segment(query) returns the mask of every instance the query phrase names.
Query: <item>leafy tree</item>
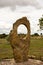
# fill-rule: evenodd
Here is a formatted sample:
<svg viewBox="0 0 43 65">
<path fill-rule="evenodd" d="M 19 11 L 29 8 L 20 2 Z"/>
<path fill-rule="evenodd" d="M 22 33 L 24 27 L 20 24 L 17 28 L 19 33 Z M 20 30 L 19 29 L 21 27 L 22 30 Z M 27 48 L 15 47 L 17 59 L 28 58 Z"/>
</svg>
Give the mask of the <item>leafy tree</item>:
<svg viewBox="0 0 43 65">
<path fill-rule="evenodd" d="M 0 38 L 4 38 L 8 36 L 8 34 L 7 36 L 4 32 L 3 34 L 0 34 Z"/>
<path fill-rule="evenodd" d="M 38 33 L 34 33 L 34 36 L 39 36 L 39 34 Z"/>
<path fill-rule="evenodd" d="M 32 37 L 35 36 L 39 36 L 39 34 L 37 33 L 35 33 L 31 35 Z"/>
<path fill-rule="evenodd" d="M 39 21 L 40 29 L 43 30 L 43 17 L 39 19 Z"/>
<path fill-rule="evenodd" d="M 39 19 L 39 23 L 40 31 L 43 30 L 43 14 L 42 17 Z M 42 33 L 41 34 L 42 36 Z"/>
</svg>

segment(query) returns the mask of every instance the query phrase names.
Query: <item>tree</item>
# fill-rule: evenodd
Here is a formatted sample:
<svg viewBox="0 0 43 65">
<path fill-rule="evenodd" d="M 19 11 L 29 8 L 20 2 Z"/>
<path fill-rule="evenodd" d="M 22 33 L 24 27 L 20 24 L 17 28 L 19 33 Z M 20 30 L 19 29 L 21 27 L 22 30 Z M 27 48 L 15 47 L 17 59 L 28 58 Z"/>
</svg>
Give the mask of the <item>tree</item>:
<svg viewBox="0 0 43 65">
<path fill-rule="evenodd" d="M 39 23 L 40 31 L 43 30 L 43 14 L 42 17 L 39 19 Z M 42 33 L 41 34 L 42 36 Z"/>
<path fill-rule="evenodd" d="M 39 21 L 40 29 L 43 30 L 43 18 L 40 18 Z"/>
<path fill-rule="evenodd" d="M 39 34 L 37 33 L 35 33 L 31 35 L 32 37 L 37 36 L 39 36 Z"/>
<path fill-rule="evenodd" d="M 39 34 L 38 33 L 34 33 L 34 36 L 39 36 Z"/>
<path fill-rule="evenodd" d="M 0 34 L 0 38 L 4 38 L 8 36 L 8 34 L 7 36 L 4 32 L 3 34 Z"/>
</svg>

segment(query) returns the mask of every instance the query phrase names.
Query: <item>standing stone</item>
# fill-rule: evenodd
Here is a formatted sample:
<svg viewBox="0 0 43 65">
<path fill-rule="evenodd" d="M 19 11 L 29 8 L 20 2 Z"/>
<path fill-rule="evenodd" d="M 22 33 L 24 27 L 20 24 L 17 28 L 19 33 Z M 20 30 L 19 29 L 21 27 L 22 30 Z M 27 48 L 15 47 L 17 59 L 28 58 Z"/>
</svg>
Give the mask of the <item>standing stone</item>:
<svg viewBox="0 0 43 65">
<path fill-rule="evenodd" d="M 11 45 L 13 50 L 14 58 L 16 62 L 23 62 L 28 60 L 28 55 L 30 42 L 30 24 L 26 17 L 23 17 L 19 19 L 13 24 L 13 31 L 12 29 L 9 36 Z M 29 32 L 25 35 L 27 36 L 22 37 L 22 34 L 21 37 L 17 34 L 17 29 L 20 24 L 22 24 L 26 26 L 28 31 Z"/>
</svg>

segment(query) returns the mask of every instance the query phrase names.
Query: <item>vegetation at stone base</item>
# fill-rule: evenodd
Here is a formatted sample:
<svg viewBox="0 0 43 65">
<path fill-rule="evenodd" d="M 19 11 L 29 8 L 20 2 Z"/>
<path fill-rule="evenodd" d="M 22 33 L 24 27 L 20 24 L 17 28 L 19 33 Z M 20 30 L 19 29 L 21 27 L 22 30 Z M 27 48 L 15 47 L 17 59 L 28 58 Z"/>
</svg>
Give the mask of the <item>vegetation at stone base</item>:
<svg viewBox="0 0 43 65">
<path fill-rule="evenodd" d="M 40 38 L 37 37 L 35 38 L 36 37 L 32 37 L 30 41 L 30 42 L 29 55 L 30 56 L 36 56 L 35 59 L 38 58 L 36 59 L 41 59 L 42 56 L 43 58 L 43 38 L 38 37 Z M 9 42 L 5 39 L 0 39 L 0 61 L 1 59 L 12 58 L 13 56 L 13 51 Z"/>
</svg>

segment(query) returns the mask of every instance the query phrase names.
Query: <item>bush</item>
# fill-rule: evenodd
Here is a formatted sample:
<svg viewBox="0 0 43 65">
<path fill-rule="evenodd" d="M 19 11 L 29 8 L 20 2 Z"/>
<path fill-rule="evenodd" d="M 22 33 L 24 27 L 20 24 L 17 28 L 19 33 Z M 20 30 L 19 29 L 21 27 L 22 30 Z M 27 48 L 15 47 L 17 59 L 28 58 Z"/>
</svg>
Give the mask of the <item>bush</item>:
<svg viewBox="0 0 43 65">
<path fill-rule="evenodd" d="M 34 35 L 30 35 L 33 36 L 39 36 L 39 34 L 37 33 L 32 34 Z"/>
<path fill-rule="evenodd" d="M 8 36 L 9 35 L 7 35 L 3 33 L 4 34 L 0 34 L 0 38 L 4 38 Z"/>
</svg>

